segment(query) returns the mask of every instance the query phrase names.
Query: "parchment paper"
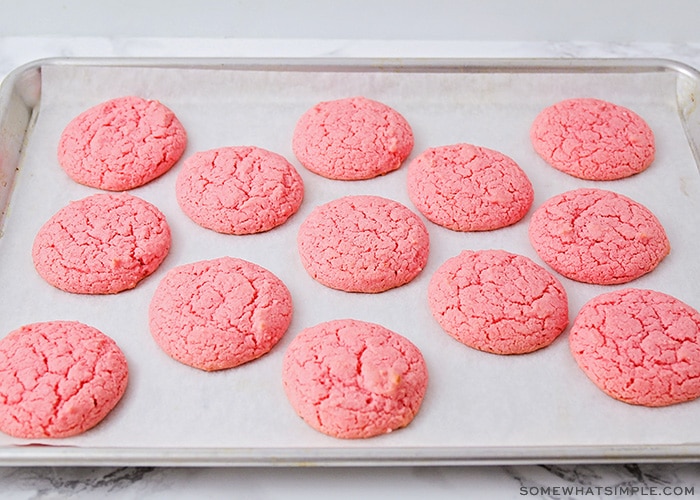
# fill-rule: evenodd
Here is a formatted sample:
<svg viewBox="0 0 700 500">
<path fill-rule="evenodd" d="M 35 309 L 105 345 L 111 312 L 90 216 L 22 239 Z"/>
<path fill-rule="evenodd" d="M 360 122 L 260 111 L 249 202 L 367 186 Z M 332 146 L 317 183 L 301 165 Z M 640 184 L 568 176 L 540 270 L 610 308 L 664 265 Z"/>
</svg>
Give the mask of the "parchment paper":
<svg viewBox="0 0 700 500">
<path fill-rule="evenodd" d="M 568 351 L 568 328 L 551 346 L 529 355 L 499 356 L 473 350 L 445 335 L 431 316 L 426 299 L 427 282 L 441 263 L 465 249 L 500 248 L 527 256 L 542 264 L 527 240 L 527 227 L 533 210 L 552 195 L 579 187 L 601 187 L 622 193 L 650 207 L 666 228 L 673 250 L 655 271 L 625 286 L 658 289 L 700 308 L 698 246 L 700 239 L 700 177 L 679 118 L 676 101 L 676 75 L 669 73 L 616 74 L 460 73 L 323 72 L 95 67 L 59 65 L 43 67 L 41 104 L 21 164 L 0 243 L 0 267 L 2 335 L 26 323 L 59 319 L 79 320 L 96 327 L 116 340 L 129 360 L 130 383 L 122 402 L 100 425 L 82 435 L 62 440 L 31 441 L 51 445 L 87 447 L 203 448 L 250 448 L 252 454 L 270 448 L 364 448 L 415 447 L 420 449 L 566 446 L 669 445 L 700 442 L 700 401 L 653 409 L 623 404 L 603 394 L 579 370 Z M 131 193 L 152 202 L 164 212 L 173 230 L 172 250 L 160 269 L 135 289 L 112 296 L 72 295 L 53 288 L 36 275 L 31 259 L 31 245 L 39 226 L 67 203 L 99 191 L 73 183 L 58 166 L 55 148 L 67 121 L 92 105 L 125 94 L 160 100 L 174 110 L 188 131 L 189 142 L 183 159 L 197 151 L 229 145 L 256 145 L 284 155 L 297 167 L 305 182 L 305 199 L 300 211 L 281 227 L 256 236 L 225 236 L 199 227 L 184 216 L 175 201 L 174 186 L 181 162 L 163 177 Z M 303 169 L 291 152 L 291 134 L 299 115 L 319 101 L 362 94 L 396 108 L 412 125 L 416 140 L 411 159 L 428 147 L 465 142 L 496 149 L 515 159 L 530 177 L 535 189 L 535 202 L 527 217 L 512 227 L 485 233 L 458 233 L 428 223 L 432 248 L 427 268 L 409 285 L 376 295 L 351 294 L 325 288 L 306 274 L 297 255 L 295 239 L 299 224 L 315 206 L 346 194 L 375 194 L 394 199 L 415 210 L 406 193 L 406 167 L 374 180 L 350 182 L 326 180 Z M 379 323 L 411 339 L 423 352 L 431 375 L 422 411 L 407 428 L 368 441 L 337 440 L 314 431 L 295 415 L 284 395 L 280 381 L 281 361 L 288 343 L 303 328 L 329 319 L 350 317 Z M 265 357 L 234 369 L 208 374 L 173 361 L 158 348 L 147 329 L 147 307 L 156 286 L 167 271 L 177 265 L 229 254 L 255 262 L 277 274 L 290 288 L 295 306 L 293 323 L 282 341 Z M 600 183 L 578 180 L 550 168 L 534 152 L 528 138 L 530 124 L 540 110 L 562 98 L 593 96 L 629 107 L 646 119 L 656 135 L 657 155 L 650 169 L 630 179 Z M 571 322 L 584 302 L 597 295 L 618 288 L 580 284 L 559 276 L 569 295 Z M 30 443 L 0 434 L 0 447 Z"/>
</svg>

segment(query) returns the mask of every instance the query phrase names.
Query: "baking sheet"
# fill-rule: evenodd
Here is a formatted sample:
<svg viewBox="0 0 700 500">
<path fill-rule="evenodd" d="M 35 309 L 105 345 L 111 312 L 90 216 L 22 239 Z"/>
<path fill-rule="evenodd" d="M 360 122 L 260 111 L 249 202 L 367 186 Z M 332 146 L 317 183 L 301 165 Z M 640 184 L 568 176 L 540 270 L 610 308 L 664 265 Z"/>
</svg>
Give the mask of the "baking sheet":
<svg viewBox="0 0 700 500">
<path fill-rule="evenodd" d="M 541 262 L 527 240 L 527 225 L 533 210 L 553 194 L 580 187 L 600 187 L 624 194 L 650 207 L 666 228 L 673 250 L 655 271 L 627 285 L 660 290 L 700 308 L 700 266 L 696 251 L 700 236 L 700 177 L 682 115 L 695 116 L 692 109 L 679 110 L 678 83 L 694 81 L 676 71 L 616 70 L 614 66 L 538 71 L 535 63 L 516 69 L 495 65 L 476 71 L 462 71 L 455 65 L 374 64 L 367 66 L 260 66 L 176 64 L 41 64 L 41 93 L 15 179 L 0 238 L 0 315 L 3 335 L 26 323 L 59 319 L 79 320 L 96 327 L 116 340 L 129 360 L 130 384 L 121 403 L 99 426 L 79 436 L 58 440 L 21 440 L 0 434 L 0 460 L 51 463 L 65 458 L 74 463 L 114 462 L 141 463 L 318 463 L 343 461 L 367 464 L 392 462 L 423 463 L 590 458 L 598 461 L 630 456 L 637 458 L 700 458 L 700 401 L 654 409 L 627 405 L 602 394 L 579 370 L 568 351 L 567 331 L 548 348 L 522 356 L 498 356 L 469 349 L 442 332 L 427 308 L 426 287 L 434 270 L 463 249 L 501 248 Z M 186 218 L 177 205 L 173 188 L 181 162 L 160 179 L 130 192 L 155 204 L 165 213 L 173 233 L 172 250 L 159 270 L 133 290 L 110 296 L 72 295 L 50 287 L 34 271 L 30 255 L 33 238 L 40 226 L 63 205 L 99 191 L 73 183 L 57 165 L 56 149 L 60 133 L 71 118 L 91 106 L 114 97 L 131 94 L 162 101 L 175 112 L 188 131 L 188 144 L 183 159 L 195 152 L 228 145 L 256 145 L 286 156 L 298 169 L 306 185 L 302 209 L 284 225 L 261 235 L 226 236 L 201 228 Z M 319 101 L 363 94 L 400 110 L 413 127 L 416 145 L 408 161 L 430 146 L 467 142 L 501 151 L 516 160 L 534 183 L 535 201 L 528 215 L 515 226 L 485 233 L 455 233 L 426 221 L 431 237 L 429 264 L 417 279 L 405 286 L 376 295 L 351 294 L 325 288 L 307 276 L 298 257 L 294 240 L 300 223 L 315 206 L 348 194 L 373 194 L 388 197 L 414 208 L 406 193 L 406 167 L 378 179 L 349 182 L 327 180 L 302 169 L 291 151 L 291 133 L 299 116 Z M 281 362 L 286 346 L 302 328 L 334 318 L 351 318 L 377 322 L 407 337 L 423 351 L 431 376 L 422 410 L 407 428 L 368 440 L 337 440 L 314 431 L 297 417 L 285 399 L 280 380 Z M 244 258 L 270 269 L 288 285 L 294 299 L 294 319 L 284 339 L 265 357 L 232 370 L 206 373 L 173 361 L 158 348 L 148 332 L 147 307 L 160 278 L 173 266 L 224 255 Z M 601 183 L 574 179 L 547 166 L 532 150 L 528 135 L 531 122 L 541 109 L 563 98 L 592 96 L 627 106 L 643 116 L 654 130 L 658 152 L 651 168 L 633 178 Z M 617 288 L 582 284 L 560 277 L 569 295 L 570 322 L 587 299 Z"/>
</svg>

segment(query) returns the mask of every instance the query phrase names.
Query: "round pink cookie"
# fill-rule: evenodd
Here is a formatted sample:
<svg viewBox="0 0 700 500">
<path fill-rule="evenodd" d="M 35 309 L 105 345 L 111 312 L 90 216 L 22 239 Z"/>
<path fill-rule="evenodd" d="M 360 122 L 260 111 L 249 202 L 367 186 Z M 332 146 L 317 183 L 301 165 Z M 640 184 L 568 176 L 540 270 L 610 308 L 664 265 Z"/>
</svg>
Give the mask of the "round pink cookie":
<svg viewBox="0 0 700 500">
<path fill-rule="evenodd" d="M 271 350 L 285 333 L 291 321 L 292 313 L 291 295 L 283 282 L 267 269 L 245 260 L 229 257 L 222 257 L 217 259 L 186 264 L 170 270 L 159 284 L 150 303 L 149 314 L 150 331 L 157 344 L 170 356 L 181 363 L 207 371 L 211 371 L 231 368 L 258 358 Z"/>
<path fill-rule="evenodd" d="M 630 404 L 656 407 L 669 405 L 694 399 L 700 396 L 700 314 L 690 306 L 671 296 L 656 291 L 637 289 L 621 289 L 596 297 L 583 306 L 573 324 L 569 337 L 571 351 L 580 368 L 599 388 L 612 397 Z"/>
<path fill-rule="evenodd" d="M 128 368 L 125 356 L 113 340 L 94 328 L 75 321 L 53 321 L 27 325 L 13 331 L 0 340 L 0 431 L 19 438 L 33 439 L 44 438 L 61 438 L 77 435 L 97 425 L 116 406 L 126 389 L 128 376 Z"/>
<path fill-rule="evenodd" d="M 328 178 L 342 180 L 356 180 L 373 178 L 398 169 L 411 152 L 414 142 L 412 129 L 404 117 L 392 108 L 382 103 L 362 97 L 354 97 L 319 103 L 301 116 L 293 133 L 292 145 L 294 153 L 303 166 L 313 172 Z"/>
<path fill-rule="evenodd" d="M 304 192 L 303 181 L 292 165 L 283 156 L 257 147 L 225 147 L 197 153 L 185 160 L 176 182 L 176 194 L 178 203 L 187 216 L 201 226 L 221 233 L 241 235 L 264 232 L 282 224 L 297 211 L 301 204 Z"/>
<path fill-rule="evenodd" d="M 184 151 L 187 139 L 185 130 L 172 111 L 160 102 L 133 96 L 126 96 L 106 101 L 85 111 L 72 120 L 65 128 L 60 138 L 58 148 L 58 159 L 61 166 L 72 179 L 81 184 L 111 191 L 123 191 L 143 185 L 165 173 L 175 164 Z"/>
<path fill-rule="evenodd" d="M 428 149 L 415 158 L 408 166 L 408 193 L 412 202 L 430 221 L 455 231 L 481 231 L 497 229 L 516 223 L 524 217 L 532 204 L 534 195 L 532 185 L 524 171 L 510 158 L 497 151 L 468 144 L 457 144 Z"/>
<path fill-rule="evenodd" d="M 315 208 L 300 226 L 297 241 L 302 264 L 313 278 L 328 287 L 349 292 L 377 293 L 406 284 L 417 276 L 426 265 L 429 252 L 429 236 L 425 226 L 418 216 L 405 206 L 395 201 L 375 196 L 361 195 L 344 197 Z"/>
<path fill-rule="evenodd" d="M 55 287 L 72 293 L 95 294 L 110 294 L 133 288 L 143 279 L 155 271 L 168 254 L 171 242 L 170 229 L 163 214 L 154 206 L 144 200 L 126 193 L 96 194 L 71 203 L 60 210 L 41 227 L 34 240 L 32 254 L 35 267 L 42 278 Z"/>
<path fill-rule="evenodd" d="M 526 257 L 499 250 L 465 251 L 443 263 L 432 277 L 428 289 L 428 301 L 432 314 L 443 329 L 453 337 L 466 345 L 479 350 L 499 354 L 519 354 L 531 352 L 549 345 L 558 337 L 568 324 L 568 301 L 566 292 L 560 282 L 549 272 Z"/>
<path fill-rule="evenodd" d="M 655 145 L 653 132 L 646 122 L 638 115 L 627 108 L 602 100 L 590 98 L 578 98 L 565 100 L 546 108 L 537 116 L 532 125 L 530 135 L 535 151 L 554 168 L 576 177 L 591 180 L 612 180 L 627 177 L 645 170 L 653 161 L 655 153 Z"/>
<path fill-rule="evenodd" d="M 418 412 L 427 389 L 428 375 L 426 364 L 419 349 L 406 338 L 377 324 L 346 319 L 329 321 L 301 331 L 290 344 L 284 356 L 282 376 L 283 387 L 294 411 L 311 427 L 330 436 L 349 439 L 374 437 L 407 426 Z"/>
<path fill-rule="evenodd" d="M 653 270 L 670 251 L 670 245 L 663 227 L 659 221 L 646 207 L 622 195 L 610 191 L 583 188 L 557 195 L 549 199 L 535 211 L 530 221 L 529 232 L 530 241 L 540 257 L 557 272 L 571 279 L 582 282 L 605 285 L 626 283 Z"/>
</svg>

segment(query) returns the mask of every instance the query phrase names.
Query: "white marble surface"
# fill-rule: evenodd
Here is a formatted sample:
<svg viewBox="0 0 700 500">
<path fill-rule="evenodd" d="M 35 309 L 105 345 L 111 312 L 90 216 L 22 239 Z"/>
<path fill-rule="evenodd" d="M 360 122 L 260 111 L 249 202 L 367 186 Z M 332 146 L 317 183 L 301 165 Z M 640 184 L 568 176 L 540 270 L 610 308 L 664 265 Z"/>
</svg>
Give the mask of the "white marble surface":
<svg viewBox="0 0 700 500">
<path fill-rule="evenodd" d="M 169 0 L 75 0 L 59 2 L 52 0 L 24 0 L 20 2 L 2 1 L 0 33 L 15 35 L 67 34 L 73 36 L 147 36 L 166 37 L 177 36 L 257 38 L 303 38 L 395 39 L 499 41 L 579 40 L 634 41 L 700 41 L 697 25 L 700 5 L 696 0 L 673 0 L 666 2 L 655 0 L 587 0 L 583 2 L 552 0 L 524 2 L 516 0 L 350 0 L 298 0 L 292 3 L 284 0 L 199 0 L 195 3 Z"/>
<path fill-rule="evenodd" d="M 45 467 L 0 467 L 0 499 L 86 498 L 258 498 L 262 499 L 293 498 L 363 498 L 370 499 L 402 496 L 406 498 L 625 498 L 669 497 L 690 498 L 700 495 L 700 464 L 641 464 L 587 465 L 529 465 L 464 467 L 340 468 L 261 468 Z M 74 56 L 119 57 L 169 56 L 178 57 L 470 57 L 506 58 L 543 57 L 653 57 L 675 59 L 700 69 L 700 43 L 575 43 L 439 41 L 303 40 L 266 39 L 17 37 L 0 37 L 0 79 L 22 64 L 41 58 Z"/>
</svg>

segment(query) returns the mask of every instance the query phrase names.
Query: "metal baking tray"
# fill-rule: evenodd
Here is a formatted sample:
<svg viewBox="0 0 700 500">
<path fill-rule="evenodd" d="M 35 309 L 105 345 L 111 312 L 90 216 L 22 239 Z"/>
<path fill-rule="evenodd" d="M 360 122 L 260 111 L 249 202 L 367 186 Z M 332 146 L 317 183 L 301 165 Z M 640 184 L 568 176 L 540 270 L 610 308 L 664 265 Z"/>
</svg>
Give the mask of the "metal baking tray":
<svg viewBox="0 0 700 500">
<path fill-rule="evenodd" d="M 0 434 L 0 465 L 423 465 L 561 462 L 690 461 L 700 460 L 700 401 L 653 409 L 623 404 L 601 393 L 580 371 L 569 354 L 566 330 L 551 346 L 524 356 L 499 356 L 468 349 L 442 332 L 428 311 L 425 290 L 431 275 L 443 261 L 467 248 L 501 248 L 539 260 L 527 240 L 528 215 L 515 226 L 485 233 L 457 233 L 428 223 L 432 246 L 428 266 L 411 284 L 378 295 L 350 294 L 324 288 L 305 273 L 296 254 L 295 239 L 299 223 L 317 205 L 346 194 L 378 194 L 412 206 L 405 190 L 405 167 L 371 181 L 330 181 L 304 170 L 291 153 L 291 133 L 298 116 L 318 101 L 363 94 L 399 109 L 412 125 L 417 140 L 410 159 L 428 147 L 465 141 L 498 150 L 518 161 L 536 188 L 533 209 L 552 195 L 576 187 L 595 186 L 621 192 L 647 205 L 666 227 L 673 250 L 656 270 L 627 286 L 658 289 L 700 308 L 700 269 L 695 248 L 700 241 L 700 113 L 696 110 L 700 73 L 675 61 L 639 59 L 408 60 L 404 59 L 67 59 L 39 60 L 14 70 L 0 86 L 0 300 L 1 336 L 28 322 L 73 318 L 99 328 L 118 342 L 130 362 L 130 385 L 121 403 L 100 425 L 82 435 L 60 440 L 19 440 Z M 55 152 L 60 132 L 71 117 L 101 101 L 129 93 L 160 100 L 173 109 L 188 130 L 189 142 L 183 158 L 197 151 L 228 145 L 255 144 L 286 156 L 298 168 L 307 188 L 301 210 L 284 225 L 266 233 L 244 237 L 220 235 L 196 226 L 180 212 L 173 193 L 179 164 L 161 178 L 131 192 L 155 204 L 165 213 L 173 232 L 173 249 L 159 270 L 133 290 L 112 296 L 80 296 L 58 291 L 41 280 L 32 267 L 30 249 L 36 231 L 59 207 L 97 191 L 74 183 L 59 169 Z M 378 322 L 411 339 L 424 353 L 431 378 L 421 412 L 407 428 L 368 440 L 338 440 L 313 431 L 296 416 L 285 400 L 280 381 L 281 358 L 290 340 L 301 328 L 340 316 Z M 158 349 L 147 330 L 147 307 L 158 280 L 174 265 L 228 254 L 259 263 L 277 274 L 291 289 L 295 310 L 292 325 L 280 344 L 263 358 L 231 370 L 207 374 L 173 361 Z M 542 108 L 564 98 L 585 96 L 602 98 L 632 108 L 647 120 L 656 134 L 657 156 L 650 169 L 629 179 L 600 183 L 574 179 L 549 167 L 533 152 L 528 135 L 530 123 Z M 570 297 L 570 321 L 588 299 L 615 288 L 587 285 L 560 278 Z"/>
</svg>

